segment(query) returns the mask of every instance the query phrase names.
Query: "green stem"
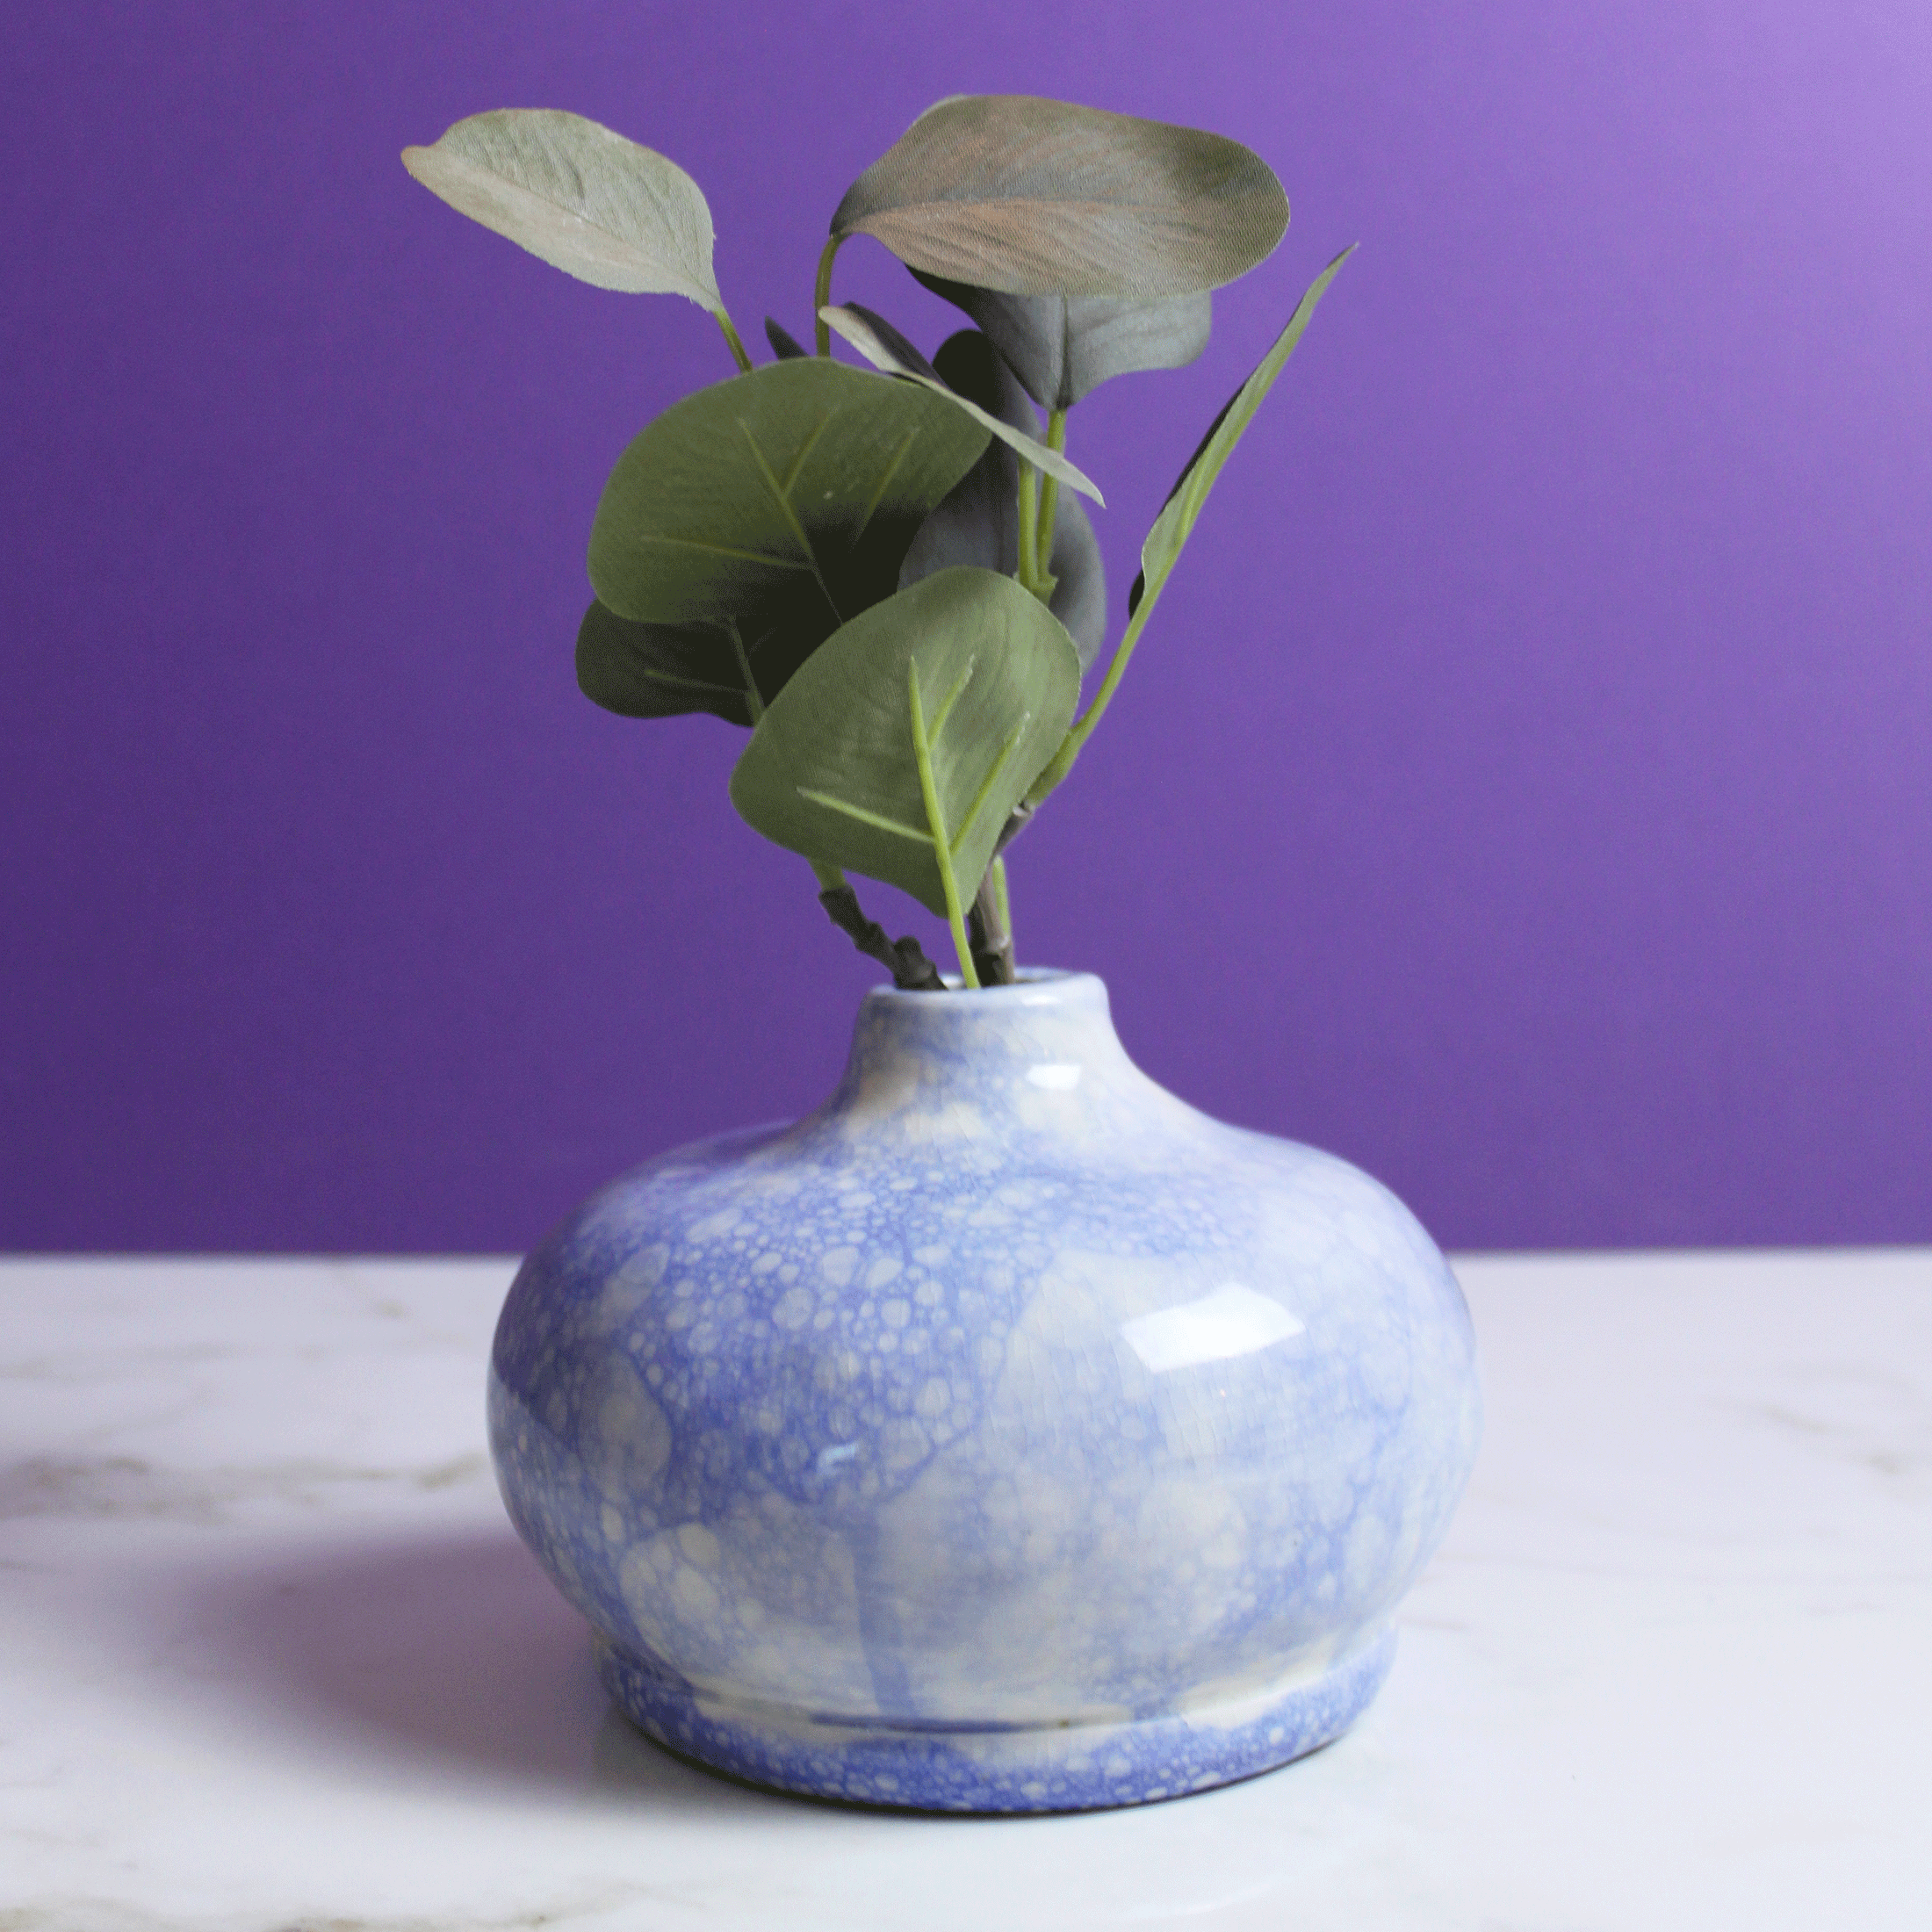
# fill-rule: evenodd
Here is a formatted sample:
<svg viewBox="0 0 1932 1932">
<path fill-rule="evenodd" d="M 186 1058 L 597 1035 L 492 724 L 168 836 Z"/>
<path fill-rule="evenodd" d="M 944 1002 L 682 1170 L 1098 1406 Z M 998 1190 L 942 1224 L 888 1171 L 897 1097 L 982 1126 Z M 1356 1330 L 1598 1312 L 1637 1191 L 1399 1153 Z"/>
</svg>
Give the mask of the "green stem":
<svg viewBox="0 0 1932 1932">
<path fill-rule="evenodd" d="M 1038 495 L 1035 486 L 1036 472 L 1032 465 L 1022 458 L 1018 465 L 1018 579 L 1022 587 L 1037 597 L 1042 595 L 1038 564 Z"/>
<path fill-rule="evenodd" d="M 1042 580 L 1050 578 L 1059 479 L 1049 474 L 1042 479 L 1040 499 L 1039 525 L 1036 537 L 1035 575 Z M 1055 453 L 1063 453 L 1066 438 L 1066 411 L 1056 408 L 1049 413 L 1047 443 Z"/>
<path fill-rule="evenodd" d="M 741 372 L 750 372 L 753 364 L 732 320 L 727 312 L 722 306 L 713 312 Z"/>
<path fill-rule="evenodd" d="M 1012 924 L 1006 874 L 1003 856 L 996 854 L 991 862 L 991 875 L 996 902 L 1001 924 L 1008 937 L 1009 946 L 1012 939 Z"/>
<path fill-rule="evenodd" d="M 815 860 L 810 860 L 810 864 L 818 884 L 821 893 L 847 888 L 848 882 L 841 868 L 824 864 Z"/>
<path fill-rule="evenodd" d="M 1003 922 L 995 881 L 990 866 L 967 914 L 968 940 L 983 986 L 991 987 L 1013 984 L 1016 977 L 1012 941 Z"/>
<path fill-rule="evenodd" d="M 822 357 L 830 357 L 831 336 L 829 326 L 823 318 L 822 311 L 830 305 L 833 260 L 844 237 L 835 234 L 829 237 L 819 259 L 816 279 L 812 311 L 815 319 L 816 354 Z"/>
<path fill-rule="evenodd" d="M 948 921 L 961 965 L 963 985 L 970 990 L 979 990 L 980 984 L 972 957 L 933 768 L 921 701 L 917 661 L 910 659 L 907 665 L 909 703 L 916 761 L 928 825 L 934 839 L 935 861 L 940 872 Z"/>
<path fill-rule="evenodd" d="M 1148 588 L 1134 613 L 1110 663 L 1106 677 L 1085 712 L 1071 725 L 1056 754 L 1028 790 L 1026 802 L 1034 805 L 1041 802 L 1064 779 L 1093 730 L 1099 724 L 1121 682 L 1137 642 L 1160 593 L 1159 588 Z"/>
</svg>

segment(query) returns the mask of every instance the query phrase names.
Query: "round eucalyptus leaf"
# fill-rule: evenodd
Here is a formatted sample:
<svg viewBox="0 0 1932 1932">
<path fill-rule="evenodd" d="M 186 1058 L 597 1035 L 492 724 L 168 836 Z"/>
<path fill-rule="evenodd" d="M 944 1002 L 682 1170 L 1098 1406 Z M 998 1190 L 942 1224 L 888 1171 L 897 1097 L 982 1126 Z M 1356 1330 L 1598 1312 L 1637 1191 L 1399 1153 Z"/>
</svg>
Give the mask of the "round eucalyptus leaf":
<svg viewBox="0 0 1932 1932">
<path fill-rule="evenodd" d="M 701 624 L 681 627 L 636 623 L 620 616 L 594 599 L 580 626 L 575 657 L 578 682 L 584 694 L 607 710 L 634 718 L 652 718 L 706 710 L 736 725 L 750 726 L 796 667 L 796 662 L 782 662 L 758 639 L 749 645 L 730 627 Z"/>
<path fill-rule="evenodd" d="M 988 433 L 953 405 L 919 386 L 815 357 L 774 363 L 688 395 L 647 426 L 617 460 L 597 506 L 589 547 L 589 574 L 600 601 L 619 616 L 643 624 L 736 630 L 765 687 L 768 664 L 787 672 L 847 619 L 895 592 L 900 564 L 915 531 L 985 449 Z"/>
<path fill-rule="evenodd" d="M 974 898 L 1008 817 L 1063 738 L 1078 702 L 1080 667 L 1071 639 L 1050 613 L 1013 580 L 984 570 L 952 568 L 901 592 L 847 624 L 811 656 L 765 713 L 732 774 L 732 803 L 754 830 L 823 865 L 840 867 L 900 887 L 936 913 L 958 917 Z"/>
<path fill-rule="evenodd" d="M 949 389 L 922 356 L 895 328 L 857 304 L 821 309 L 820 318 L 862 354 L 880 371 L 912 381 L 947 398 L 1046 474 L 1105 505 L 1099 490 L 1078 467 L 1030 434 L 999 419 L 971 400 Z"/>
<path fill-rule="evenodd" d="M 919 529 L 901 566 L 899 582 L 905 587 L 952 566 L 972 566 L 1011 575 L 1018 569 L 1018 458 L 1008 445 L 996 440 Z M 1107 609 L 1104 563 L 1092 525 L 1077 500 L 1067 496 L 1058 504 L 1049 569 L 1056 580 L 1049 606 L 1074 640 L 1083 671 L 1094 663 L 1106 639 Z M 1014 373 L 984 335 L 966 329 L 948 339 L 934 361 L 947 385 L 1016 428 L 1037 428 L 1032 407 Z"/>
<path fill-rule="evenodd" d="M 680 293 L 715 314 L 724 306 L 713 272 L 714 229 L 708 204 L 694 180 L 668 159 L 589 119 L 559 110 L 499 110 L 455 123 L 434 145 L 406 148 L 401 157 L 410 174 L 451 205 L 550 263 L 597 286 L 622 292 Z"/>
<path fill-rule="evenodd" d="M 930 108 L 850 187 L 832 220 L 833 235 L 872 234 L 913 269 L 972 286 L 1016 294 L 1085 296 L 1144 302 L 1216 288 L 1244 274 L 1273 250 L 1288 224 L 1288 199 L 1270 168 L 1243 144 L 1212 133 L 1030 96 L 955 96 Z"/>
<path fill-rule="evenodd" d="M 914 270 L 920 283 L 965 311 L 990 337 L 1034 400 L 1050 411 L 1069 409 L 1103 382 L 1118 374 L 1184 366 L 1200 357 L 1210 338 L 1212 296 L 1206 290 L 1150 303 L 1098 297 L 1010 294 L 955 282 Z"/>
</svg>

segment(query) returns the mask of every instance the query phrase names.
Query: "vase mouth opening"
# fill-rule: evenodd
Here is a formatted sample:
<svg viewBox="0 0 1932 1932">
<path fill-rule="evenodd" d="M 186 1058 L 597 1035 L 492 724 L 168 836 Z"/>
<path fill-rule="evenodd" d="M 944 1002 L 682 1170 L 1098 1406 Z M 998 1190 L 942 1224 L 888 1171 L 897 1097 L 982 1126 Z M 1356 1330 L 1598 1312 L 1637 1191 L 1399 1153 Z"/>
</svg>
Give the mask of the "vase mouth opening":
<svg viewBox="0 0 1932 1932">
<path fill-rule="evenodd" d="M 941 975 L 947 991 L 942 994 L 886 985 L 873 987 L 864 995 L 866 1006 L 883 1006 L 909 1012 L 959 1013 L 994 1007 L 1107 1007 L 1107 995 L 1104 982 L 1092 972 L 1042 967 L 1020 968 L 1013 984 L 967 990 L 957 973 Z"/>
</svg>

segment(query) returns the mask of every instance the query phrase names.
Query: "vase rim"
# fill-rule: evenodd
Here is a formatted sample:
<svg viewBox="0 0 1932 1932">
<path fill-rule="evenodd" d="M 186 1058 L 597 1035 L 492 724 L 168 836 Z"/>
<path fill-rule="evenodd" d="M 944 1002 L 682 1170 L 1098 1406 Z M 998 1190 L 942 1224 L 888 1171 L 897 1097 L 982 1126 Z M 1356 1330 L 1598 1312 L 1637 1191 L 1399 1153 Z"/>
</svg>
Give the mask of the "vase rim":
<svg viewBox="0 0 1932 1932">
<path fill-rule="evenodd" d="M 955 1011 L 993 1006 L 1089 1005 L 1097 998 L 1104 1005 L 1107 997 L 1106 984 L 1098 975 L 1086 970 L 1040 967 L 1019 968 L 1014 984 L 965 990 L 957 973 L 942 975 L 948 992 L 937 1001 L 929 991 L 881 985 L 871 987 L 864 996 L 864 1004 Z"/>
</svg>

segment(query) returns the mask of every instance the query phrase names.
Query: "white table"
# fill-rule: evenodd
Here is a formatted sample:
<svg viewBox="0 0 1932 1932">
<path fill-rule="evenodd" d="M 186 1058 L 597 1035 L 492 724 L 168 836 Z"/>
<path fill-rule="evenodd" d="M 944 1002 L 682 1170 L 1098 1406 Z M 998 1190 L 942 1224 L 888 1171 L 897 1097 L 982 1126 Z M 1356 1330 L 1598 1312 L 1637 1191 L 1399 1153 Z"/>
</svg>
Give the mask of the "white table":
<svg viewBox="0 0 1932 1932">
<path fill-rule="evenodd" d="M 1471 1259 L 1460 1264 L 1484 1352 L 1489 1431 L 1471 1495 L 1407 1610 L 1395 1675 L 1362 1724 L 1333 1748 L 1251 1784 L 1134 1812 L 1014 1821 L 867 1814 L 756 1793 L 667 1760 L 606 1711 L 578 1624 L 508 1529 L 484 1456 L 481 1368 L 509 1263 L 17 1262 L 0 1265 L 0 1927 L 6 1932 L 413 1932 L 508 1928 L 1013 1932 L 1095 1927 L 1523 1932 L 1927 1928 L 1932 1912 L 1932 1252 Z"/>
</svg>

